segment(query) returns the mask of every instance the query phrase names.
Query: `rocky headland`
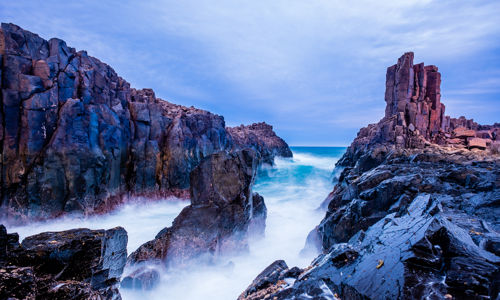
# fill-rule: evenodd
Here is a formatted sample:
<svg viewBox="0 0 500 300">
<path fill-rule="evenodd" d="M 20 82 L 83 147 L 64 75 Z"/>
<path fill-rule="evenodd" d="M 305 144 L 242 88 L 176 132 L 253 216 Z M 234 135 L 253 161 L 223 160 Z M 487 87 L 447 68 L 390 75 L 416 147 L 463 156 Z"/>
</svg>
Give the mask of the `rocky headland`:
<svg viewBox="0 0 500 300">
<path fill-rule="evenodd" d="M 135 90 L 108 65 L 82 51 L 77 51 L 58 38 L 46 40 L 13 24 L 2 24 L 0 31 L 0 169 L 0 218 L 19 223 L 47 219 L 70 213 L 87 214 L 104 213 L 134 196 L 142 196 L 146 199 L 164 198 L 170 195 L 187 197 L 190 184 L 189 174 L 206 157 L 214 153 L 252 148 L 258 153 L 262 163 L 273 163 L 275 156 L 292 156 L 289 146 L 273 132 L 272 126 L 262 123 L 233 128 L 227 128 L 223 117 L 200 109 L 173 104 L 156 97 L 152 89 Z"/>
<path fill-rule="evenodd" d="M 239 299 L 345 299 L 500 299 L 500 187 L 499 124 L 480 125 L 463 117 L 456 119 L 445 116 L 445 107 L 441 102 L 441 76 L 436 66 L 413 65 L 413 52 L 403 54 L 397 64 L 387 69 L 385 101 L 387 105 L 385 116 L 380 122 L 361 129 L 353 142 L 336 166 L 337 183 L 322 205 L 326 212 L 324 219 L 308 236 L 305 251 L 315 251 L 319 255 L 307 269 L 288 268 L 285 262 L 276 261 L 259 275 Z"/>
</svg>

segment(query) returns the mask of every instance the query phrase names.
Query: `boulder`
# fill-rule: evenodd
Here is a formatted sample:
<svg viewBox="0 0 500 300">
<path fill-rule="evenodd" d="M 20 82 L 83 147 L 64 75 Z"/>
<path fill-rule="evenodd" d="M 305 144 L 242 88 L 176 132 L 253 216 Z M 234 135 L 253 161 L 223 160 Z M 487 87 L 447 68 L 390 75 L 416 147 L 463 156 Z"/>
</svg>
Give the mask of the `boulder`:
<svg viewBox="0 0 500 300">
<path fill-rule="evenodd" d="M 488 141 L 486 139 L 478 138 L 472 138 L 472 139 L 468 141 L 468 144 L 469 148 L 473 148 L 486 149 Z M 490 143 L 491 145 L 491 142 Z"/>
<path fill-rule="evenodd" d="M 69 295 L 74 299 L 93 299 L 97 296 L 101 299 L 121 299 L 118 287 L 125 264 L 127 255 L 127 233 L 123 228 L 118 227 L 108 230 L 75 229 L 59 232 L 47 232 L 27 237 L 19 244 L 14 234 L 8 235 L 7 252 L 0 265 L 8 266 L 0 275 L 3 279 L 0 285 L 0 295 L 7 293 L 12 297 L 18 293 L 33 299 L 68 299 Z M 30 290 L 29 294 L 24 290 Z M 5 227 L 1 224 L 0 229 Z"/>
<path fill-rule="evenodd" d="M 477 138 L 488 139 L 492 139 L 492 135 L 490 131 L 489 131 L 483 130 L 485 131 L 478 131 L 476 132 L 476 136 Z"/>
<path fill-rule="evenodd" d="M 158 286 L 160 282 L 160 274 L 158 270 L 154 268 L 142 267 L 123 278 L 120 286 L 121 288 L 132 289 L 136 289 L 140 290 L 147 291 L 151 290 Z"/>
<path fill-rule="evenodd" d="M 465 130 L 457 133 L 455 133 L 455 138 L 466 139 L 470 137 L 474 137 L 476 136 L 476 132 L 473 130 Z"/>
</svg>

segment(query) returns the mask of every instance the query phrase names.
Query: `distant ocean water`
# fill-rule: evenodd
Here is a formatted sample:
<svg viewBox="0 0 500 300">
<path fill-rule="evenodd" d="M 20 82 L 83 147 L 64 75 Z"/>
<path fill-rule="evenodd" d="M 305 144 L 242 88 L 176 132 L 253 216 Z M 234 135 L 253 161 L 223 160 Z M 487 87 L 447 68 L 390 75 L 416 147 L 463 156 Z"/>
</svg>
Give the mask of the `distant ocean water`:
<svg viewBox="0 0 500 300">
<path fill-rule="evenodd" d="M 263 196 L 268 210 L 266 236 L 263 240 L 251 242 L 249 255 L 231 258 L 235 265 L 234 271 L 230 273 L 225 270 L 210 270 L 183 272 L 163 275 L 160 287 L 145 294 L 139 292 L 121 289 L 123 300 L 142 299 L 176 299 L 202 299 L 235 300 L 262 270 L 277 259 L 284 259 L 290 267 L 296 266 L 307 267 L 314 257 L 299 257 L 299 252 L 304 246 L 307 235 L 320 222 L 324 215 L 315 211 L 328 194 L 332 191 L 333 185 L 331 181 L 332 171 L 335 164 L 345 151 L 346 147 L 291 147 L 294 157 L 290 159 L 277 158 L 275 167 L 261 167 L 253 190 Z M 140 205 L 128 205 L 110 215 L 83 220 L 64 221 L 36 224 L 29 226 L 8 228 L 8 232 L 19 232 L 21 240 L 27 236 L 46 231 L 56 231 L 82 227 L 94 229 L 106 229 L 118 226 L 124 227 L 129 234 L 129 253 L 145 242 L 152 239 L 163 228 L 170 225 L 179 212 L 189 203 L 172 199 L 169 201 Z M 126 269 L 125 274 L 131 271 Z"/>
</svg>

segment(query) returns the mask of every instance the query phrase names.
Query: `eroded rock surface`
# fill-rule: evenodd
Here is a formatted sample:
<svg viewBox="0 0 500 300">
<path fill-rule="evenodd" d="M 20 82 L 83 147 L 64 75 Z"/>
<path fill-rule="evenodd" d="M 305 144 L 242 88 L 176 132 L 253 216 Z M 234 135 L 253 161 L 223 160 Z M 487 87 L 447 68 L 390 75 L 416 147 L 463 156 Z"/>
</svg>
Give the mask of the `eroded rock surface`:
<svg viewBox="0 0 500 300">
<path fill-rule="evenodd" d="M 217 265 L 223 256 L 238 254 L 248 251 L 248 238 L 250 234 L 262 235 L 265 225 L 265 208 L 264 199 L 257 194 L 252 193 L 252 186 L 255 178 L 258 162 L 258 154 L 252 148 L 231 153 L 221 152 L 213 154 L 205 158 L 190 174 L 191 188 L 190 186 L 191 204 L 185 208 L 174 221 L 171 227 L 165 228 L 157 235 L 155 239 L 144 244 L 129 256 L 128 265 L 134 266 L 142 262 L 148 262 L 163 268 L 172 268 L 181 269 L 193 266 L 199 267 Z M 253 227 L 254 231 L 250 230 L 252 222 L 258 222 Z"/>
<path fill-rule="evenodd" d="M 204 157 L 217 152 L 252 147 L 262 154 L 266 162 L 272 162 L 274 155 L 292 155 L 287 144 L 274 134 L 270 125 L 260 124 L 245 127 L 243 131 L 225 127 L 224 117 L 199 109 L 173 104 L 156 97 L 152 89 L 135 90 L 109 66 L 83 51 L 78 52 L 58 38 L 46 40 L 13 24 L 2 24 L 0 31 L 0 146 L 2 158 L 0 165 L 0 217 L 19 222 L 49 218 L 72 212 L 89 214 L 108 211 L 131 196 L 141 195 L 150 198 L 180 195 L 189 188 L 189 174 Z"/>
<path fill-rule="evenodd" d="M 118 290 L 120 279 L 127 259 L 127 233 L 123 228 L 119 227 L 108 230 L 75 229 L 61 232 L 47 232 L 28 237 L 19 244 L 17 234 L 7 234 L 4 226 L 0 224 L 0 244 L 2 252 L 0 259 L 0 298 L 7 299 L 122 299 Z"/>
</svg>

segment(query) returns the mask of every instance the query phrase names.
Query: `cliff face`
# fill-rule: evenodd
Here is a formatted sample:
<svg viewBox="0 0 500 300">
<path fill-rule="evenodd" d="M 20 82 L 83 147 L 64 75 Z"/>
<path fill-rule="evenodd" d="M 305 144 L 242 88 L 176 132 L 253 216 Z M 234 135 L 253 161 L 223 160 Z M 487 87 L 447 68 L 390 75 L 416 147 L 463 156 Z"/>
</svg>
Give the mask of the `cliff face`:
<svg viewBox="0 0 500 300">
<path fill-rule="evenodd" d="M 184 194 L 189 185 L 189 173 L 206 156 L 224 150 L 252 147 L 264 153 L 280 154 L 289 147 L 270 130 L 263 143 L 258 135 L 250 141 L 239 138 L 233 143 L 231 128 L 226 129 L 224 118 L 203 110 L 176 105 L 156 98 L 152 89 L 135 90 L 109 66 L 83 51 L 78 52 L 59 39 L 46 40 L 13 24 L 2 24 L 0 31 L 0 85 L 1 89 L 0 132 L 1 170 L 0 174 L 2 218 L 22 220 L 51 217 L 68 212 L 90 213 L 108 210 L 128 196 L 139 195 L 158 197 L 173 193 Z M 270 140 L 279 139 L 279 152 L 266 147 L 276 147 Z"/>
<path fill-rule="evenodd" d="M 444 107 L 440 102 L 440 75 L 435 66 L 412 65 L 413 53 L 406 53 L 387 71 L 386 115 L 380 122 L 361 129 L 354 141 L 337 165 L 341 172 L 336 185 L 321 207 L 326 209 L 324 220 L 308 235 L 305 251 L 317 251 L 318 256 L 307 269 L 292 272 L 276 263 L 264 270 L 268 279 L 264 285 L 258 277 L 240 297 L 240 299 L 362 299 L 496 299 L 500 296 L 500 155 L 490 145 L 496 145 L 497 125 L 482 126 L 464 118 L 454 119 L 444 116 Z"/>
</svg>

